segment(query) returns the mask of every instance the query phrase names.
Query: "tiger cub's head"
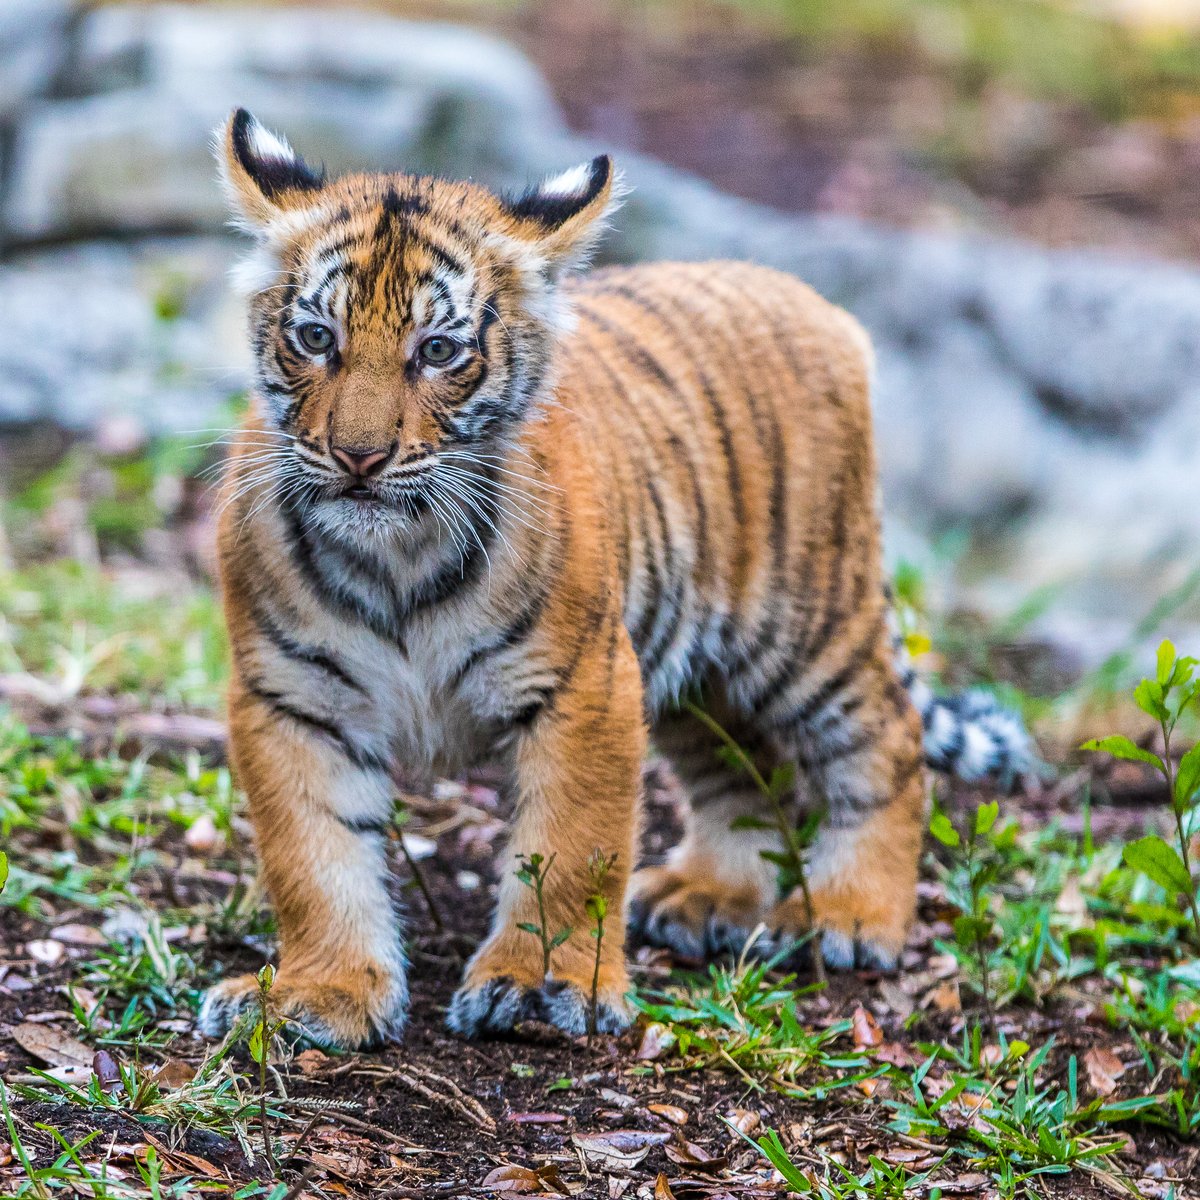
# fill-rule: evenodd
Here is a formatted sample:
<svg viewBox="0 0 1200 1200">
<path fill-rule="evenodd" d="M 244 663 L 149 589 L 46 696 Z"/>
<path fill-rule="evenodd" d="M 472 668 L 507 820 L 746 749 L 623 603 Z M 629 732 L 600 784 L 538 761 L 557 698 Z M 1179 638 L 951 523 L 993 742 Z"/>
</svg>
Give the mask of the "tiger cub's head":
<svg viewBox="0 0 1200 1200">
<path fill-rule="evenodd" d="M 438 474 L 478 469 L 536 408 L 551 369 L 554 343 L 566 320 L 559 281 L 587 256 L 616 200 L 612 160 L 601 156 L 511 198 L 472 184 L 392 174 L 359 174 L 329 181 L 244 110 L 237 110 L 220 133 L 219 161 L 236 222 L 256 239 L 256 249 L 236 275 L 249 297 L 260 416 L 282 436 L 270 470 L 287 494 L 315 508 L 321 525 L 377 529 L 404 524 L 438 488 Z"/>
</svg>

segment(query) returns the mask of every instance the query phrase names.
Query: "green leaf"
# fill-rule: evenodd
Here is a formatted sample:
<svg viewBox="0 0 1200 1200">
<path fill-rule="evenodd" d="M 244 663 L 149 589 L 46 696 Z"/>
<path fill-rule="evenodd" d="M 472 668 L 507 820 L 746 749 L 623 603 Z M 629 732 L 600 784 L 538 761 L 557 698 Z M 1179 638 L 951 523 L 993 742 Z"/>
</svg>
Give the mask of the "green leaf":
<svg viewBox="0 0 1200 1200">
<path fill-rule="evenodd" d="M 573 931 L 572 927 L 565 927 L 558 932 L 551 940 L 550 947 L 552 949 L 559 947 L 570 937 Z"/>
<path fill-rule="evenodd" d="M 979 805 L 976 811 L 974 831 L 977 837 L 987 835 L 994 825 L 999 813 L 999 805 L 996 800 L 988 803 Z"/>
<path fill-rule="evenodd" d="M 765 1136 L 758 1139 L 756 1145 L 784 1179 L 790 1191 L 802 1195 L 812 1194 L 812 1186 L 809 1181 L 791 1161 L 775 1129 L 770 1129 Z"/>
<path fill-rule="evenodd" d="M 1163 686 L 1154 680 L 1143 679 L 1134 689 L 1134 698 L 1139 707 L 1144 712 L 1158 720 L 1167 720 L 1170 714 L 1165 704 Z"/>
<path fill-rule="evenodd" d="M 795 784 L 796 774 L 794 764 L 786 763 L 776 767 L 772 772 L 768 780 L 768 788 L 772 797 L 781 798 L 791 791 Z"/>
<path fill-rule="evenodd" d="M 777 866 L 792 868 L 795 864 L 794 856 L 780 851 L 765 849 L 758 851 L 761 858 Z"/>
<path fill-rule="evenodd" d="M 1151 834 L 1124 847 L 1123 858 L 1128 865 L 1144 874 L 1169 892 L 1181 892 L 1190 894 L 1193 886 L 1189 873 L 1177 851 L 1160 837 Z"/>
<path fill-rule="evenodd" d="M 1190 806 L 1191 800 L 1200 788 L 1200 743 L 1196 743 L 1181 759 L 1175 781 L 1175 791 L 1174 798 L 1176 809 L 1182 810 Z"/>
<path fill-rule="evenodd" d="M 607 913 L 607 903 L 605 897 L 598 895 L 592 895 L 585 901 L 585 910 L 594 923 L 603 920 Z"/>
<path fill-rule="evenodd" d="M 933 813 L 930 823 L 930 832 L 937 840 L 949 847 L 956 847 L 960 845 L 961 839 L 959 834 L 944 812 L 938 810 Z"/>
<path fill-rule="evenodd" d="M 1107 753 L 1119 759 L 1130 761 L 1139 761 L 1153 765 L 1160 771 L 1165 770 L 1162 761 L 1155 753 L 1140 748 L 1128 738 L 1121 735 L 1112 735 L 1107 737 L 1085 741 L 1079 749 Z"/>
<path fill-rule="evenodd" d="M 518 929 L 536 936 L 541 936 L 541 930 L 539 926 L 535 924 L 527 922 L 522 922 L 517 925 Z"/>
<path fill-rule="evenodd" d="M 956 941 L 960 946 L 969 947 L 987 938 L 992 930 L 992 923 L 987 919 L 975 916 L 963 915 L 954 920 L 953 927 Z"/>
<path fill-rule="evenodd" d="M 769 821 L 752 815 L 742 815 L 735 818 L 730 824 L 730 831 L 751 830 L 773 830 L 777 827 Z"/>
<path fill-rule="evenodd" d="M 259 972 L 257 978 L 260 985 L 263 989 L 269 991 L 274 982 L 275 972 L 274 966 L 268 963 L 263 966 Z"/>
<path fill-rule="evenodd" d="M 6 884 L 9 872 L 7 855 L 0 851 L 0 892 L 2 892 Z"/>
<path fill-rule="evenodd" d="M 1156 680 L 1159 685 L 1166 687 L 1170 682 L 1176 658 L 1176 652 L 1173 643 L 1168 639 L 1164 639 L 1158 646 L 1156 668 Z"/>
<path fill-rule="evenodd" d="M 265 1044 L 263 1024 L 259 1021 L 252 1032 L 247 1042 L 248 1051 L 254 1062 L 261 1064 L 264 1060 Z"/>
</svg>

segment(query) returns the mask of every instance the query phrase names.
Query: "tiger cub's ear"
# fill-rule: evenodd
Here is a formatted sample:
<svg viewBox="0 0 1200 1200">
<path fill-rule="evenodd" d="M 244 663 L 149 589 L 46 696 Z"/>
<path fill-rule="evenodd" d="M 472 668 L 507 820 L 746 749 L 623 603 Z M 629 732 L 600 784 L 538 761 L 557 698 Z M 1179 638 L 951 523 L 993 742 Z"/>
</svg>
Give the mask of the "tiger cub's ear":
<svg viewBox="0 0 1200 1200">
<path fill-rule="evenodd" d="M 246 110 L 238 108 L 218 133 L 217 156 L 225 189 L 238 221 L 251 232 L 258 232 L 283 213 L 308 206 L 314 193 L 324 185 L 324 173 L 307 165 L 284 138 L 269 131 Z"/>
<path fill-rule="evenodd" d="M 625 193 L 621 178 L 609 156 L 603 155 L 543 181 L 518 196 L 501 200 L 504 210 L 514 221 L 514 233 L 519 240 L 528 243 L 559 272 L 582 265 L 603 232 L 606 220 L 617 208 Z"/>
</svg>

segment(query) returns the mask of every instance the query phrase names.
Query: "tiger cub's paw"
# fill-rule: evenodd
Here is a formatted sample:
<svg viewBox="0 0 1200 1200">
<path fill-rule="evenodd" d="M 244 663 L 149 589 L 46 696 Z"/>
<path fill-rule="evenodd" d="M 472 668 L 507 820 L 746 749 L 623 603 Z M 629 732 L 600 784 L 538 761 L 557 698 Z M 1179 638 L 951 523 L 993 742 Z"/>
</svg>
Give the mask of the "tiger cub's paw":
<svg viewBox="0 0 1200 1200">
<path fill-rule="evenodd" d="M 373 1049 L 398 1037 L 403 1027 L 408 994 L 401 980 L 384 996 L 354 990 L 348 986 L 318 982 L 290 981 L 281 974 L 270 989 L 267 1005 L 269 1021 L 282 1021 L 281 1038 L 295 1045 L 339 1049 Z M 259 1006 L 259 984 L 255 975 L 244 975 L 222 981 L 209 989 L 204 996 L 197 1023 L 200 1033 L 211 1038 L 224 1037 L 245 1014 L 255 1021 Z"/>
<path fill-rule="evenodd" d="M 447 1013 L 447 1023 L 452 1031 L 470 1039 L 508 1033 L 521 1023 L 533 1020 L 549 1023 L 571 1037 L 588 1033 L 592 991 L 591 968 L 580 958 L 578 971 L 554 969 L 546 980 L 515 963 L 506 968 L 500 961 L 491 967 L 472 964 Z M 619 1033 L 631 1024 L 634 1016 L 625 997 L 630 986 L 623 961 L 613 964 L 602 963 L 597 990 L 596 1032 L 608 1034 Z"/>
<path fill-rule="evenodd" d="M 881 907 L 876 903 L 862 904 L 850 889 L 844 887 L 835 891 L 815 890 L 812 897 L 814 919 L 824 962 L 834 969 L 894 970 L 904 947 L 912 908 L 911 898 L 898 899 L 894 906 Z M 783 951 L 809 931 L 807 904 L 798 892 L 779 903 L 766 919 L 770 952 Z"/>
<path fill-rule="evenodd" d="M 703 960 L 726 954 L 738 955 L 743 951 L 763 913 L 764 899 L 753 885 L 729 885 L 689 870 L 681 865 L 643 868 L 635 874 L 631 882 L 632 898 L 629 911 L 628 931 L 630 939 L 666 949 L 684 959 Z"/>
</svg>

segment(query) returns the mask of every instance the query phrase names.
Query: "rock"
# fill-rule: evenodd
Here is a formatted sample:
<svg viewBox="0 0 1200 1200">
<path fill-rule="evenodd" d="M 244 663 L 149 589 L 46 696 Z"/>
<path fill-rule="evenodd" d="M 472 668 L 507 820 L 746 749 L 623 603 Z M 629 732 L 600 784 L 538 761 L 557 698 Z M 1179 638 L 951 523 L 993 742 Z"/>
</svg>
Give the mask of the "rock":
<svg viewBox="0 0 1200 1200">
<path fill-rule="evenodd" d="M 73 84 L 93 94 L 33 106 L 18 128 L 4 222 L 9 243 L 116 232 L 219 230 L 227 219 L 211 153 L 212 133 L 237 105 L 245 106 L 334 172 L 368 167 L 483 177 L 507 185 L 526 181 L 532 147 L 557 140 L 561 128 L 546 87 L 524 58 L 503 43 L 468 30 L 309 10 L 300 21 L 292 11 L 252 12 L 162 6 L 146 8 L 103 7 L 89 14 L 80 30 Z"/>
<path fill-rule="evenodd" d="M 110 414 L 137 420 L 151 430 L 195 429 L 212 424 L 212 416 L 246 381 L 249 364 L 236 303 L 228 295 L 224 277 L 233 252 L 225 241 L 150 244 L 131 249 L 120 245 L 88 244 L 27 257 L 0 267 L 0 424 L 46 419 L 71 428 L 96 429 Z M 64 302 L 69 298 L 69 319 L 64 319 Z"/>
<path fill-rule="evenodd" d="M 74 5 L 71 0 L 0 0 L 0 122 L 5 122 L 34 97 L 46 94 L 53 86 L 65 61 L 68 46 L 67 31 Z"/>
</svg>

